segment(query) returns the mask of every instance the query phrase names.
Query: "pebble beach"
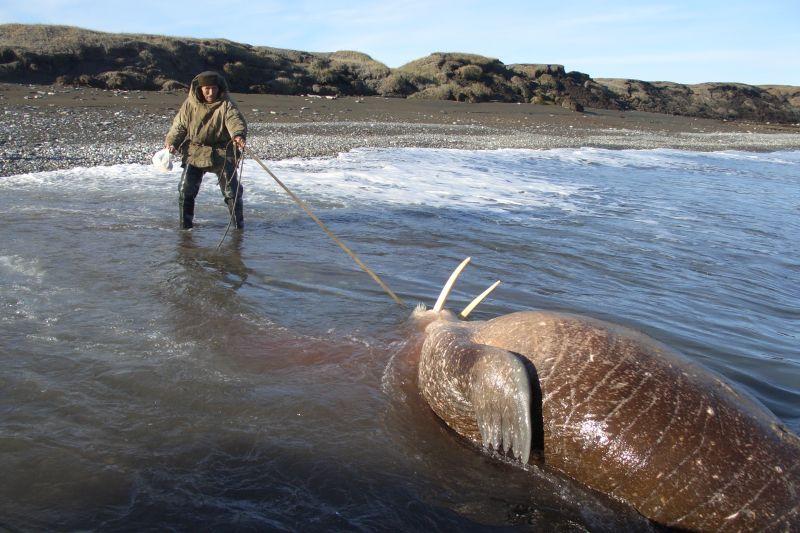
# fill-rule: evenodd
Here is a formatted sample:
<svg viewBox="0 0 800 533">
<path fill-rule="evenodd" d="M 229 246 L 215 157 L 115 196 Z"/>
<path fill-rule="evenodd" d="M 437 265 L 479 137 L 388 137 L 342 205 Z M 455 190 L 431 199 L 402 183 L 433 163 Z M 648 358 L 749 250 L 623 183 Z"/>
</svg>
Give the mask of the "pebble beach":
<svg viewBox="0 0 800 533">
<path fill-rule="evenodd" d="M 272 160 L 300 157 L 329 156 L 363 147 L 413 147 L 493 150 L 507 148 L 542 149 L 581 147 L 621 149 L 673 148 L 700 151 L 738 150 L 765 151 L 800 149 L 800 125 L 734 122 L 631 111 L 594 110 L 576 112 L 555 106 L 505 103 L 471 103 L 374 97 L 339 97 L 236 94 L 232 95 L 249 122 L 249 147 L 263 158 Z M 67 168 L 130 163 L 149 163 L 152 154 L 160 148 L 172 119 L 186 94 L 181 92 L 117 91 L 74 87 L 0 84 L 0 102 L 3 118 L 0 128 L 0 176 Z"/>
</svg>

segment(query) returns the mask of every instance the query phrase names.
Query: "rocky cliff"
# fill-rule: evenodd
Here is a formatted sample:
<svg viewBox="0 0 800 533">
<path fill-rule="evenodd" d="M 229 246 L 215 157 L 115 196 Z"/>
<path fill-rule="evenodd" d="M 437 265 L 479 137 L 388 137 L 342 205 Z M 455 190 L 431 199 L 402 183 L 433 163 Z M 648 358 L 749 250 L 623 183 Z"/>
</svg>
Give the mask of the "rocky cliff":
<svg viewBox="0 0 800 533">
<path fill-rule="evenodd" d="M 235 92 L 290 94 L 369 95 L 452 100 L 472 102 L 495 101 L 560 105 L 580 112 L 586 107 L 623 110 L 628 109 L 720 119 L 788 123 L 800 123 L 800 87 L 778 86 L 755 86 L 733 83 L 707 83 L 695 85 L 616 79 L 592 79 L 588 74 L 566 71 L 561 64 L 504 64 L 499 60 L 471 54 L 453 53 L 435 53 L 394 69 L 359 52 L 345 51 L 318 53 L 253 46 L 220 39 L 194 39 L 147 35 L 112 34 L 62 26 L 7 24 L 0 26 L 0 81 L 20 83 L 71 84 L 110 89 L 168 90 L 184 89 L 194 75 L 203 70 L 217 70 L 225 75 Z"/>
</svg>

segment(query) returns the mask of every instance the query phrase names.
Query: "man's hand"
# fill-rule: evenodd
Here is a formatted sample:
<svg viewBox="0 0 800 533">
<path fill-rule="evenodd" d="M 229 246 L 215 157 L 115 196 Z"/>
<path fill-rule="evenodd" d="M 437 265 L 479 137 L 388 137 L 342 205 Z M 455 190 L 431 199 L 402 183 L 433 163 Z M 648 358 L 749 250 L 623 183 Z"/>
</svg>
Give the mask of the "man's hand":
<svg viewBox="0 0 800 533">
<path fill-rule="evenodd" d="M 165 147 L 171 154 L 175 154 L 177 150 L 172 144 L 166 143 L 165 142 Z"/>
<path fill-rule="evenodd" d="M 235 136 L 233 140 L 236 145 L 239 149 L 244 149 L 246 144 L 246 142 L 244 138 L 240 136 Z"/>
</svg>

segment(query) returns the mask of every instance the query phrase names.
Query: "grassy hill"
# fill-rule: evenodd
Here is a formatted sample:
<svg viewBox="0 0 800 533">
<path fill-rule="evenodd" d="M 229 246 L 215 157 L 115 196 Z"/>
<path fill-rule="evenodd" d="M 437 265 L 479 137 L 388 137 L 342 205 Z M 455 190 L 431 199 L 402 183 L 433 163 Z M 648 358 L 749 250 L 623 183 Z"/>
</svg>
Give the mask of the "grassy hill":
<svg viewBox="0 0 800 533">
<path fill-rule="evenodd" d="M 179 38 L 150 35 L 112 34 L 62 26 L 8 24 L 0 26 L 0 77 L 3 81 L 72 84 L 112 89 L 170 90 L 185 87 L 196 74 L 204 70 L 216 70 L 223 73 L 235 92 L 302 94 L 313 92 L 324 94 L 374 94 L 378 83 L 390 73 L 388 67 L 359 52 L 314 53 L 266 47 L 257 47 L 221 39 L 201 39 Z"/>
<path fill-rule="evenodd" d="M 374 95 L 473 102 L 497 101 L 559 105 L 578 111 L 588 107 L 619 110 L 632 109 L 679 115 L 789 123 L 800 122 L 800 87 L 773 85 L 760 87 L 733 83 L 706 83 L 697 85 L 618 79 L 592 79 L 588 74 L 566 71 L 562 65 L 533 63 L 505 65 L 500 60 L 472 54 L 438 52 L 393 69 L 365 54 L 353 51 L 323 53 L 254 46 L 222 39 L 200 39 L 132 34 L 113 34 L 63 26 L 8 24 L 0 26 L 0 82 L 82 85 L 110 89 L 166 90 L 185 89 L 192 77 L 202 70 L 216 70 L 224 74 L 234 92 L 251 93 L 347 95 Z"/>
</svg>

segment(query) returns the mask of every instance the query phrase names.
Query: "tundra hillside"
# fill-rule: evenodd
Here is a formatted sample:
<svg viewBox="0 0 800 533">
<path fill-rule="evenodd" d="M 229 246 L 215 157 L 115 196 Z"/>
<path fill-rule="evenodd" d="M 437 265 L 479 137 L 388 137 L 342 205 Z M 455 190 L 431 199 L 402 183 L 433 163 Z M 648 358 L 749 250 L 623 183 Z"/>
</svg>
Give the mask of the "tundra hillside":
<svg viewBox="0 0 800 533">
<path fill-rule="evenodd" d="M 317 53 L 253 46 L 220 39 L 192 39 L 161 36 L 105 33 L 65 26 L 0 24 L 0 82 L 78 85 L 106 89 L 149 90 L 181 90 L 198 71 L 211 69 L 223 72 L 235 92 L 290 95 L 313 94 L 325 95 L 380 96 L 477 102 L 497 101 L 559 105 L 579 112 L 585 107 L 615 110 L 635 110 L 707 118 L 782 123 L 800 123 L 800 87 L 774 85 L 756 86 L 734 83 L 705 83 L 696 85 L 619 79 L 593 79 L 585 73 L 565 71 L 564 66 L 553 64 L 504 64 L 496 59 L 464 53 L 434 53 L 393 70 L 363 53 L 351 51 Z"/>
</svg>

